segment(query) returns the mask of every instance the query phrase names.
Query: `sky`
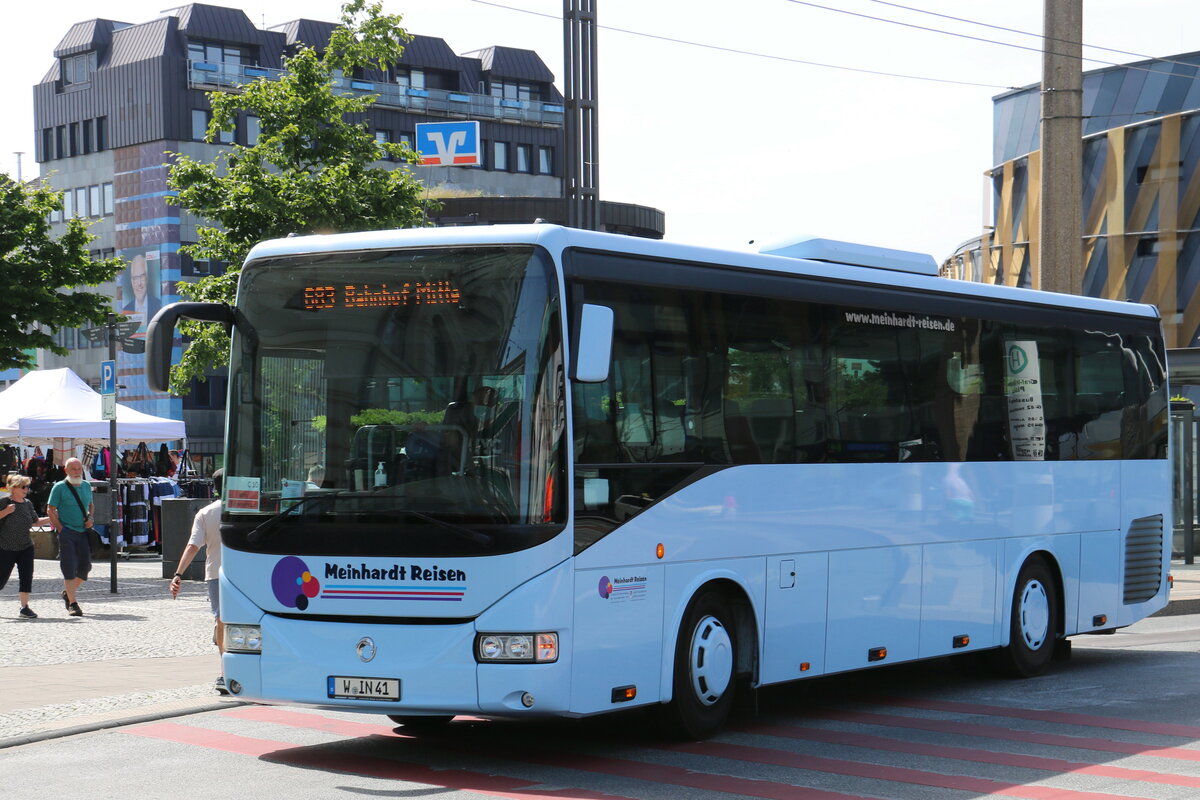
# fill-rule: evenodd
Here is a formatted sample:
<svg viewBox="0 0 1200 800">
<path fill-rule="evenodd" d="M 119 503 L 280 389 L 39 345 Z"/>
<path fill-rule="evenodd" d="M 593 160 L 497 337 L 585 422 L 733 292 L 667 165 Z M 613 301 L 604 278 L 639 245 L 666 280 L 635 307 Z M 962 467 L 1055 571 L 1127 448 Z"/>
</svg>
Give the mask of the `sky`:
<svg viewBox="0 0 1200 800">
<path fill-rule="evenodd" d="M 984 172 L 992 166 L 992 97 L 1039 81 L 1043 4 L 1029 0 L 830 0 L 598 0 L 599 190 L 603 200 L 648 205 L 665 211 L 667 239 L 734 249 L 792 236 L 811 235 L 932 254 L 940 262 L 962 242 L 980 234 L 990 215 Z M 53 65 L 53 50 L 74 22 L 100 17 L 138 24 L 159 17 L 171 0 L 56 0 L 52 17 L 36 4 L 9 3 L 3 12 L 8 44 L 0 48 L 1 104 L 8 118 L 0 128 L 0 171 L 16 177 L 20 150 L 22 177 L 37 175 L 31 89 Z M 385 11 L 402 15 L 409 32 L 444 38 L 458 54 L 498 45 L 536 50 L 560 81 L 563 73 L 561 0 L 384 0 Z M 1083 0 L 1085 69 L 1200 50 L 1200 4 L 1194 0 Z M 300 18 L 336 21 L 341 10 L 339 0 L 290 0 L 286 3 L 214 0 L 210 4 L 241 8 L 261 28 Z"/>
</svg>

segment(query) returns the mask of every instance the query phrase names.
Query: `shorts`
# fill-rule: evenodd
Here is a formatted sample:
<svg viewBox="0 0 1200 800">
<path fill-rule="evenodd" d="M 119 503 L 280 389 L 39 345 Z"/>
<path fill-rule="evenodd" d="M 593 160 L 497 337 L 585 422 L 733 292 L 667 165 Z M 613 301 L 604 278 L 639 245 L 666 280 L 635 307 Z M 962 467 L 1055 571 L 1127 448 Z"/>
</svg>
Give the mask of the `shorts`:
<svg viewBox="0 0 1200 800">
<path fill-rule="evenodd" d="M 78 578 L 86 581 L 92 567 L 91 554 L 91 545 L 87 533 L 63 528 L 58 534 L 60 567 L 64 578 L 68 580 Z"/>
<path fill-rule="evenodd" d="M 214 618 L 219 618 L 219 579 L 206 580 L 206 586 L 210 603 L 210 608 Z"/>
<path fill-rule="evenodd" d="M 0 589 L 3 589 L 7 582 L 15 565 L 18 571 L 19 581 L 19 592 L 28 594 L 32 592 L 35 547 L 32 545 L 20 551 L 11 551 L 0 549 Z"/>
</svg>

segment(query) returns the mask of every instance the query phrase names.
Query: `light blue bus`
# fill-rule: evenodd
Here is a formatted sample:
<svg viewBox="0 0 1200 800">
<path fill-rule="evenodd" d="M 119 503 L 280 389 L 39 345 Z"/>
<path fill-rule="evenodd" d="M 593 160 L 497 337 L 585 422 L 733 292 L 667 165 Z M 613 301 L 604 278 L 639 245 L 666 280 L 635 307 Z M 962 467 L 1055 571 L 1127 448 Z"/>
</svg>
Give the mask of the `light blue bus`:
<svg viewBox="0 0 1200 800">
<path fill-rule="evenodd" d="M 931 257 L 819 239 L 784 241 L 757 252 L 722 251 L 545 225 L 390 231 L 292 238 L 257 245 L 242 270 L 236 307 L 180 302 L 159 312 L 149 334 L 150 381 L 163 387 L 178 317 L 223 321 L 232 327 L 221 589 L 225 681 L 238 698 L 385 714 L 410 728 L 439 726 L 457 715 L 509 718 L 590 715 L 645 705 L 677 735 L 705 738 L 721 728 L 738 693 L 770 684 L 953 654 L 985 656 L 1016 676 L 1039 675 L 1068 636 L 1111 631 L 1158 611 L 1167 603 L 1171 498 L 1167 448 L 1168 389 L 1160 319 L 1153 307 L 941 279 Z"/>
</svg>

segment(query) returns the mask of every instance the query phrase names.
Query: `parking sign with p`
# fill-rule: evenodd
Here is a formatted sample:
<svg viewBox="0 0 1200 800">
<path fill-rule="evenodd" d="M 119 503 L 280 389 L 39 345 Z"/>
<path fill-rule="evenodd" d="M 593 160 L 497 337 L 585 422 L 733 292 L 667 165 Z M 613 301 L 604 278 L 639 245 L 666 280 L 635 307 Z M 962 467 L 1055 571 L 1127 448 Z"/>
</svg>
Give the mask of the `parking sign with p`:
<svg viewBox="0 0 1200 800">
<path fill-rule="evenodd" d="M 106 360 L 101 362 L 101 395 L 116 395 L 116 364 L 115 360 Z"/>
</svg>

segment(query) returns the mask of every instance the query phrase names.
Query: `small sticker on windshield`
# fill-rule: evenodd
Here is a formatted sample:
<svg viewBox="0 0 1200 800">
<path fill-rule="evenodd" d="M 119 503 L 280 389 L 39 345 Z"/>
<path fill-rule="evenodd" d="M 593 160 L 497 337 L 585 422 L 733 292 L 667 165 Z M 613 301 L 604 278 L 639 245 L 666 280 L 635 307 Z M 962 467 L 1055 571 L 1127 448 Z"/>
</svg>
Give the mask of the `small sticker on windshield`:
<svg viewBox="0 0 1200 800">
<path fill-rule="evenodd" d="M 260 512 L 261 479 L 256 477 L 243 477 L 231 476 L 226 478 L 224 482 L 225 494 L 225 509 L 232 513 Z"/>
</svg>

